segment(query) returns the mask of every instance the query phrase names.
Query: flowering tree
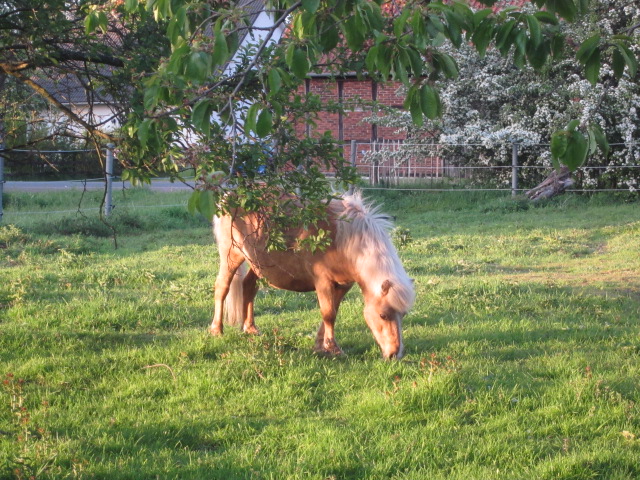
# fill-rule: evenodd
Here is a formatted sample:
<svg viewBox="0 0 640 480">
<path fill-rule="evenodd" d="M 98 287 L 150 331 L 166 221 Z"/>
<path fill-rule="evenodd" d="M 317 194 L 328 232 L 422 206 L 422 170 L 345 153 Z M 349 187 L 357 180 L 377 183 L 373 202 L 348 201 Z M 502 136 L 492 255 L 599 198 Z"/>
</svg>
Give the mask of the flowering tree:
<svg viewBox="0 0 640 480">
<path fill-rule="evenodd" d="M 481 57 L 493 48 L 512 59 L 517 66 L 543 70 L 549 58 L 577 57 L 581 74 L 592 84 L 597 83 L 603 63 L 609 59 L 614 79 L 637 76 L 637 59 L 632 47 L 637 25 L 625 31 L 592 33 L 578 44 L 567 43 L 562 31 L 561 19 L 571 22 L 589 13 L 589 0 L 531 0 L 531 11 L 507 8 L 495 12 L 490 8 L 472 10 L 466 2 L 419 0 L 389 2 L 361 0 L 224 0 L 11 0 L 0 4 L 0 33 L 2 37 L 0 73 L 37 89 L 31 74 L 61 64 L 88 72 L 86 79 L 109 84 L 101 66 L 109 66 L 110 77 L 130 80 L 125 88 L 111 90 L 128 106 L 120 112 L 127 120 L 116 140 L 130 179 L 143 181 L 160 172 L 176 173 L 185 165 L 192 165 L 206 188 L 194 194 L 191 205 L 208 216 L 240 206 L 246 210 L 271 209 L 276 192 L 297 192 L 311 205 L 297 216 L 283 213 L 281 220 L 307 224 L 312 217 L 300 219 L 326 198 L 329 188 L 316 166 L 319 160 L 331 163 L 345 182 L 353 181 L 353 171 L 341 164 L 330 139 L 299 139 L 291 129 L 292 120 L 313 122 L 313 111 L 318 108 L 317 98 L 292 94 L 312 70 L 331 68 L 335 73 L 359 71 L 381 81 L 398 80 L 407 85 L 405 105 L 416 127 L 439 117 L 443 109 L 436 82 L 456 79 L 460 71 L 452 52 L 470 44 Z M 552 158 L 573 168 L 582 163 L 596 144 L 606 149 L 606 140 L 597 126 L 572 122 L 552 136 Z M 74 119 L 91 131 L 96 142 L 106 135 L 78 116 Z M 101 36 L 118 31 L 122 41 L 111 49 Z M 257 27 L 252 24 L 255 13 L 268 15 L 271 23 Z M 271 40 L 286 24 L 288 33 L 277 44 Z M 255 41 L 243 45 L 242 38 L 257 33 Z M 55 102 L 49 91 L 39 90 L 45 100 Z M 496 0 L 480 0 L 481 5 L 492 6 Z"/>
<path fill-rule="evenodd" d="M 489 49 L 481 58 L 472 46 L 464 45 L 457 49 L 447 49 L 459 66 L 459 76 L 455 79 L 447 79 L 436 82 L 443 104 L 443 116 L 417 129 L 408 114 L 391 110 L 386 114 L 373 117 L 374 121 L 406 130 L 412 141 L 404 151 L 391 153 L 399 162 L 420 153 L 420 143 L 437 142 L 451 145 L 474 144 L 474 148 L 449 148 L 449 154 L 453 154 L 462 165 L 504 165 L 511 162 L 512 143 L 520 145 L 520 160 L 523 165 L 551 166 L 554 162 L 553 151 L 539 146 L 557 139 L 558 131 L 568 134 L 564 127 L 577 120 L 570 128 L 588 130 L 585 141 L 592 143 L 586 147 L 592 154 L 589 165 L 637 165 L 640 160 L 640 126 L 637 121 L 637 109 L 640 105 L 640 86 L 633 68 L 619 78 L 615 73 L 616 56 L 602 58 L 597 77 L 590 80 L 583 77 L 581 61 L 569 55 L 555 62 L 547 62 L 537 72 L 529 65 L 516 65 L 513 58 L 503 56 L 498 48 Z M 579 17 L 576 22 L 559 24 L 561 34 L 571 42 L 564 48 L 575 48 L 592 38 L 616 38 L 623 31 L 635 40 L 629 49 L 636 56 L 640 50 L 639 41 L 640 8 L 634 1 L 621 8 L 620 3 L 612 0 L 592 1 L 590 14 Z M 617 176 L 616 180 L 624 182 L 632 189 L 638 188 L 638 169 L 611 171 L 598 178 L 604 187 L 608 177 Z M 616 146 L 610 150 L 604 141 L 601 149 L 594 148 L 600 134 Z M 583 178 L 585 186 L 596 185 L 596 176 Z M 535 174 L 533 170 L 522 170 L 522 175 Z M 502 183 L 511 181 L 506 173 Z"/>
</svg>

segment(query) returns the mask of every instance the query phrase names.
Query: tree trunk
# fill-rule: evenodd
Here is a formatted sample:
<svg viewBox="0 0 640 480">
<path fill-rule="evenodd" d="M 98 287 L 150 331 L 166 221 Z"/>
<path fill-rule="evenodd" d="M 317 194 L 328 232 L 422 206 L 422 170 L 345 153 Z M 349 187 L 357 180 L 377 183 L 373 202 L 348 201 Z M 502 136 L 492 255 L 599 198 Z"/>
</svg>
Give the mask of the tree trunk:
<svg viewBox="0 0 640 480">
<path fill-rule="evenodd" d="M 555 170 L 542 182 L 537 186 L 525 193 L 528 198 L 533 201 L 537 201 L 543 199 L 547 199 L 560 194 L 564 193 L 565 190 L 574 184 L 574 180 L 570 177 L 571 173 L 567 167 L 563 166 L 560 170 Z"/>
</svg>

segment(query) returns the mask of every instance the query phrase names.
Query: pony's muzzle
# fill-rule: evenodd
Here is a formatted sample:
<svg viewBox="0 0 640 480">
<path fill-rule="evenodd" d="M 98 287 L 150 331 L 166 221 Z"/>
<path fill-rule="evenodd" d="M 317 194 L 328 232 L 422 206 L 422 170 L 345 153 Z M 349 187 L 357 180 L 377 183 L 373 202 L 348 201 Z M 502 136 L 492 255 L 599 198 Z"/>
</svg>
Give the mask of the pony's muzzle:
<svg viewBox="0 0 640 480">
<path fill-rule="evenodd" d="M 402 345 L 401 344 L 398 348 L 390 351 L 383 351 L 383 358 L 386 360 L 398 360 L 402 358 L 404 354 Z"/>
</svg>

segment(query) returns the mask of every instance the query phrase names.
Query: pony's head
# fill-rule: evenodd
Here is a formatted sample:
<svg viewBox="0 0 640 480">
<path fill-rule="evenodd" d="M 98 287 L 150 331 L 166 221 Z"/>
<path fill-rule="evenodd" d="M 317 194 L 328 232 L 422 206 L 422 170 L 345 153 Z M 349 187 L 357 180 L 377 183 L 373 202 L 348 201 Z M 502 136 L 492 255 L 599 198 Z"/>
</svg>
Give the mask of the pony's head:
<svg viewBox="0 0 640 480">
<path fill-rule="evenodd" d="M 365 320 L 381 350 L 384 359 L 401 358 L 403 354 L 402 321 L 412 301 L 413 291 L 407 285 L 395 284 L 387 278 L 376 289 L 365 291 L 365 303 L 364 314 Z M 406 298 L 408 295 L 411 299 Z"/>
<path fill-rule="evenodd" d="M 388 217 L 379 213 L 377 207 L 365 203 L 358 191 L 355 195 L 344 196 L 337 212 L 343 221 L 338 222 L 337 246 L 353 264 L 356 280 L 362 289 L 365 299 L 364 317 L 382 351 L 384 358 L 400 358 L 403 353 L 402 330 L 402 319 L 414 303 L 415 297 L 413 282 L 406 273 L 389 236 L 392 225 Z"/>
</svg>

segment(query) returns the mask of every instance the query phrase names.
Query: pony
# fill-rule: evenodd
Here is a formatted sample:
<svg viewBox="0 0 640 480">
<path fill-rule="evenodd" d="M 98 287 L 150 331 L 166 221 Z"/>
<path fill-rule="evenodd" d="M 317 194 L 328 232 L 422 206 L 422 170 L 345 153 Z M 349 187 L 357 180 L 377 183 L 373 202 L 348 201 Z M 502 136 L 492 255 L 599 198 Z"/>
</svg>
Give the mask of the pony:
<svg viewBox="0 0 640 480">
<path fill-rule="evenodd" d="M 364 201 L 360 192 L 339 196 L 326 204 L 326 218 L 315 227 L 290 229 L 285 232 L 287 249 L 272 251 L 267 250 L 268 221 L 256 213 L 248 213 L 238 209 L 220 217 L 214 217 L 214 232 L 220 256 L 220 265 L 214 288 L 215 308 L 210 331 L 211 335 L 222 335 L 224 315 L 230 324 L 240 325 L 242 331 L 251 334 L 259 334 L 254 319 L 254 299 L 258 291 L 257 280 L 263 277 L 272 287 L 299 292 L 316 291 L 322 320 L 316 336 L 314 351 L 322 354 L 339 355 L 343 353 L 335 340 L 334 326 L 340 302 L 355 283 L 359 285 L 364 298 L 364 318 L 381 350 L 384 359 L 401 358 L 403 354 L 402 320 L 415 301 L 413 281 L 405 271 L 389 236 L 392 224 L 388 216 L 379 213 L 379 208 Z M 317 234 L 321 229 L 328 233 L 330 241 L 326 248 L 312 249 L 304 246 L 304 239 Z"/>
</svg>

